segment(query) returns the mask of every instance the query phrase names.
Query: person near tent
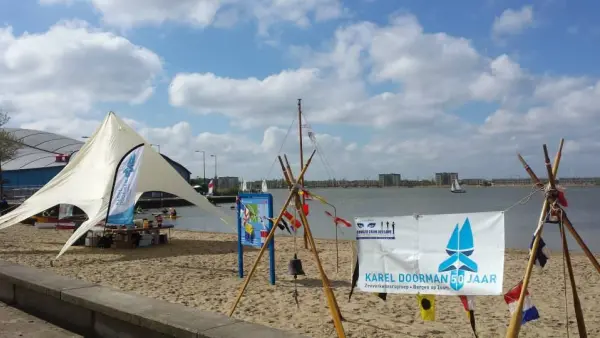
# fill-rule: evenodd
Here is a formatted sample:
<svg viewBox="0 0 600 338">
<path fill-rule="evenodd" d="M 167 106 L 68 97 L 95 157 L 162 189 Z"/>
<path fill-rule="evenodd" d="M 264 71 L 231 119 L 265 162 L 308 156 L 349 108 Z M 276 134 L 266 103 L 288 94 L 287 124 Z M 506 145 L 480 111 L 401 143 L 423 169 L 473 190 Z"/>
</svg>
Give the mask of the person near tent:
<svg viewBox="0 0 600 338">
<path fill-rule="evenodd" d="M 162 227 L 163 218 L 161 214 L 159 214 L 155 216 L 155 221 L 156 219 L 157 225 L 158 227 Z"/>
<path fill-rule="evenodd" d="M 169 214 L 171 217 L 175 217 L 177 216 L 177 212 L 175 208 L 171 207 L 170 209 L 169 207 Z"/>
<path fill-rule="evenodd" d="M 4 211 L 9 208 L 9 205 L 7 200 L 7 196 L 5 195 L 3 195 L 1 200 L 0 203 L 0 215 L 2 215 L 6 212 Z"/>
</svg>

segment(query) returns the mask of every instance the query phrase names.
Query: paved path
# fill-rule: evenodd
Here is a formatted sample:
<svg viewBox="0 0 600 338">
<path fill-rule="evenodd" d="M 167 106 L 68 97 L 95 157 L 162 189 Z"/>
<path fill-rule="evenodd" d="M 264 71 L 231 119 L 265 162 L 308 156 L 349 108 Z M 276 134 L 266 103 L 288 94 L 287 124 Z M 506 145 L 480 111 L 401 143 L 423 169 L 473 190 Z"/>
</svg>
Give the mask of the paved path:
<svg viewBox="0 0 600 338">
<path fill-rule="evenodd" d="M 0 338 L 28 337 L 29 338 L 55 338 L 78 337 L 82 337 L 82 336 L 72 333 L 28 314 L 22 311 L 0 302 Z"/>
</svg>

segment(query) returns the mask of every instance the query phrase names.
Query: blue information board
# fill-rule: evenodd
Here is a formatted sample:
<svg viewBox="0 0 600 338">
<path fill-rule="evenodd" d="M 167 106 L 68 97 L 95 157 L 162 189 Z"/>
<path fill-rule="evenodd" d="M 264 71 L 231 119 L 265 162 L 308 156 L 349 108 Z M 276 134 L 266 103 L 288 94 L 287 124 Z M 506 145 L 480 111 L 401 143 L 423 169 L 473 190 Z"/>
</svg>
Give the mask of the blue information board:
<svg viewBox="0 0 600 338">
<path fill-rule="evenodd" d="M 243 246 L 249 246 L 261 249 L 263 245 L 268 245 L 270 266 L 270 280 L 271 284 L 275 284 L 275 268 L 274 245 L 274 238 L 268 243 L 265 242 L 269 232 L 273 226 L 272 217 L 273 219 L 273 202 L 272 195 L 268 193 L 242 193 L 238 195 L 237 206 L 238 236 L 238 264 L 240 278 L 243 278 Z"/>
</svg>

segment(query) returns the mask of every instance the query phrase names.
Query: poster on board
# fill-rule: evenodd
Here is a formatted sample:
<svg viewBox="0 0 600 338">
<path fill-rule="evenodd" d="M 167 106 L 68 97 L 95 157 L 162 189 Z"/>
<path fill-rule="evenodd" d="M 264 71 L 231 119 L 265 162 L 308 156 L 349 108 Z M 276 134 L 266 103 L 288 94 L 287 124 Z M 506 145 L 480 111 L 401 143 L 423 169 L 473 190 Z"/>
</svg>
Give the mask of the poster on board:
<svg viewBox="0 0 600 338">
<path fill-rule="evenodd" d="M 360 273 L 357 285 L 361 291 L 368 292 L 450 295 L 502 295 L 504 260 L 504 212 L 481 212 L 479 213 L 405 216 L 397 217 L 355 217 Z"/>
<path fill-rule="evenodd" d="M 245 246 L 251 246 L 257 248 L 261 248 L 264 244 L 271 226 L 270 218 L 272 214 L 271 205 L 268 200 L 272 197 L 268 194 L 249 194 L 245 195 L 241 195 L 239 203 L 239 215 L 241 227 L 241 243 Z"/>
</svg>

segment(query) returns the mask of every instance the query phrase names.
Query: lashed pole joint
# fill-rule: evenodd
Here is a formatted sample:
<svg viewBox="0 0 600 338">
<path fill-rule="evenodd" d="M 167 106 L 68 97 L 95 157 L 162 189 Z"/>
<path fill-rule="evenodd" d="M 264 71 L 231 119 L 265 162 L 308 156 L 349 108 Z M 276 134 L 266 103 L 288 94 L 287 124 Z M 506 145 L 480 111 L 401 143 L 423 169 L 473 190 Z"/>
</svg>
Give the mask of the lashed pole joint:
<svg viewBox="0 0 600 338">
<path fill-rule="evenodd" d="M 561 231 L 562 243 L 571 284 L 578 329 L 580 337 L 587 337 L 583 314 L 578 296 L 567 244 L 564 234 L 563 226 L 567 228 L 598 272 L 600 274 L 600 265 L 583 240 L 579 235 L 568 218 L 565 211 L 558 203 L 558 191 L 556 188 L 556 179 L 564 142 L 562 138 L 558 150 L 553 167 L 550 162 L 546 145 L 543 146 L 544 150 L 545 162 L 548 173 L 548 186 L 538 226 L 536 232 L 524 278 L 523 279 L 523 284 L 517 307 L 512 317 L 506 336 L 508 338 L 518 337 L 523 315 L 522 310 L 524 300 L 524 296 L 530 280 L 531 273 L 535 260 L 535 253 L 538 249 L 543 227 L 550 208 L 558 214 L 560 218 L 559 226 Z M 545 187 L 522 157 L 518 155 L 519 159 L 537 187 Z"/>
</svg>

